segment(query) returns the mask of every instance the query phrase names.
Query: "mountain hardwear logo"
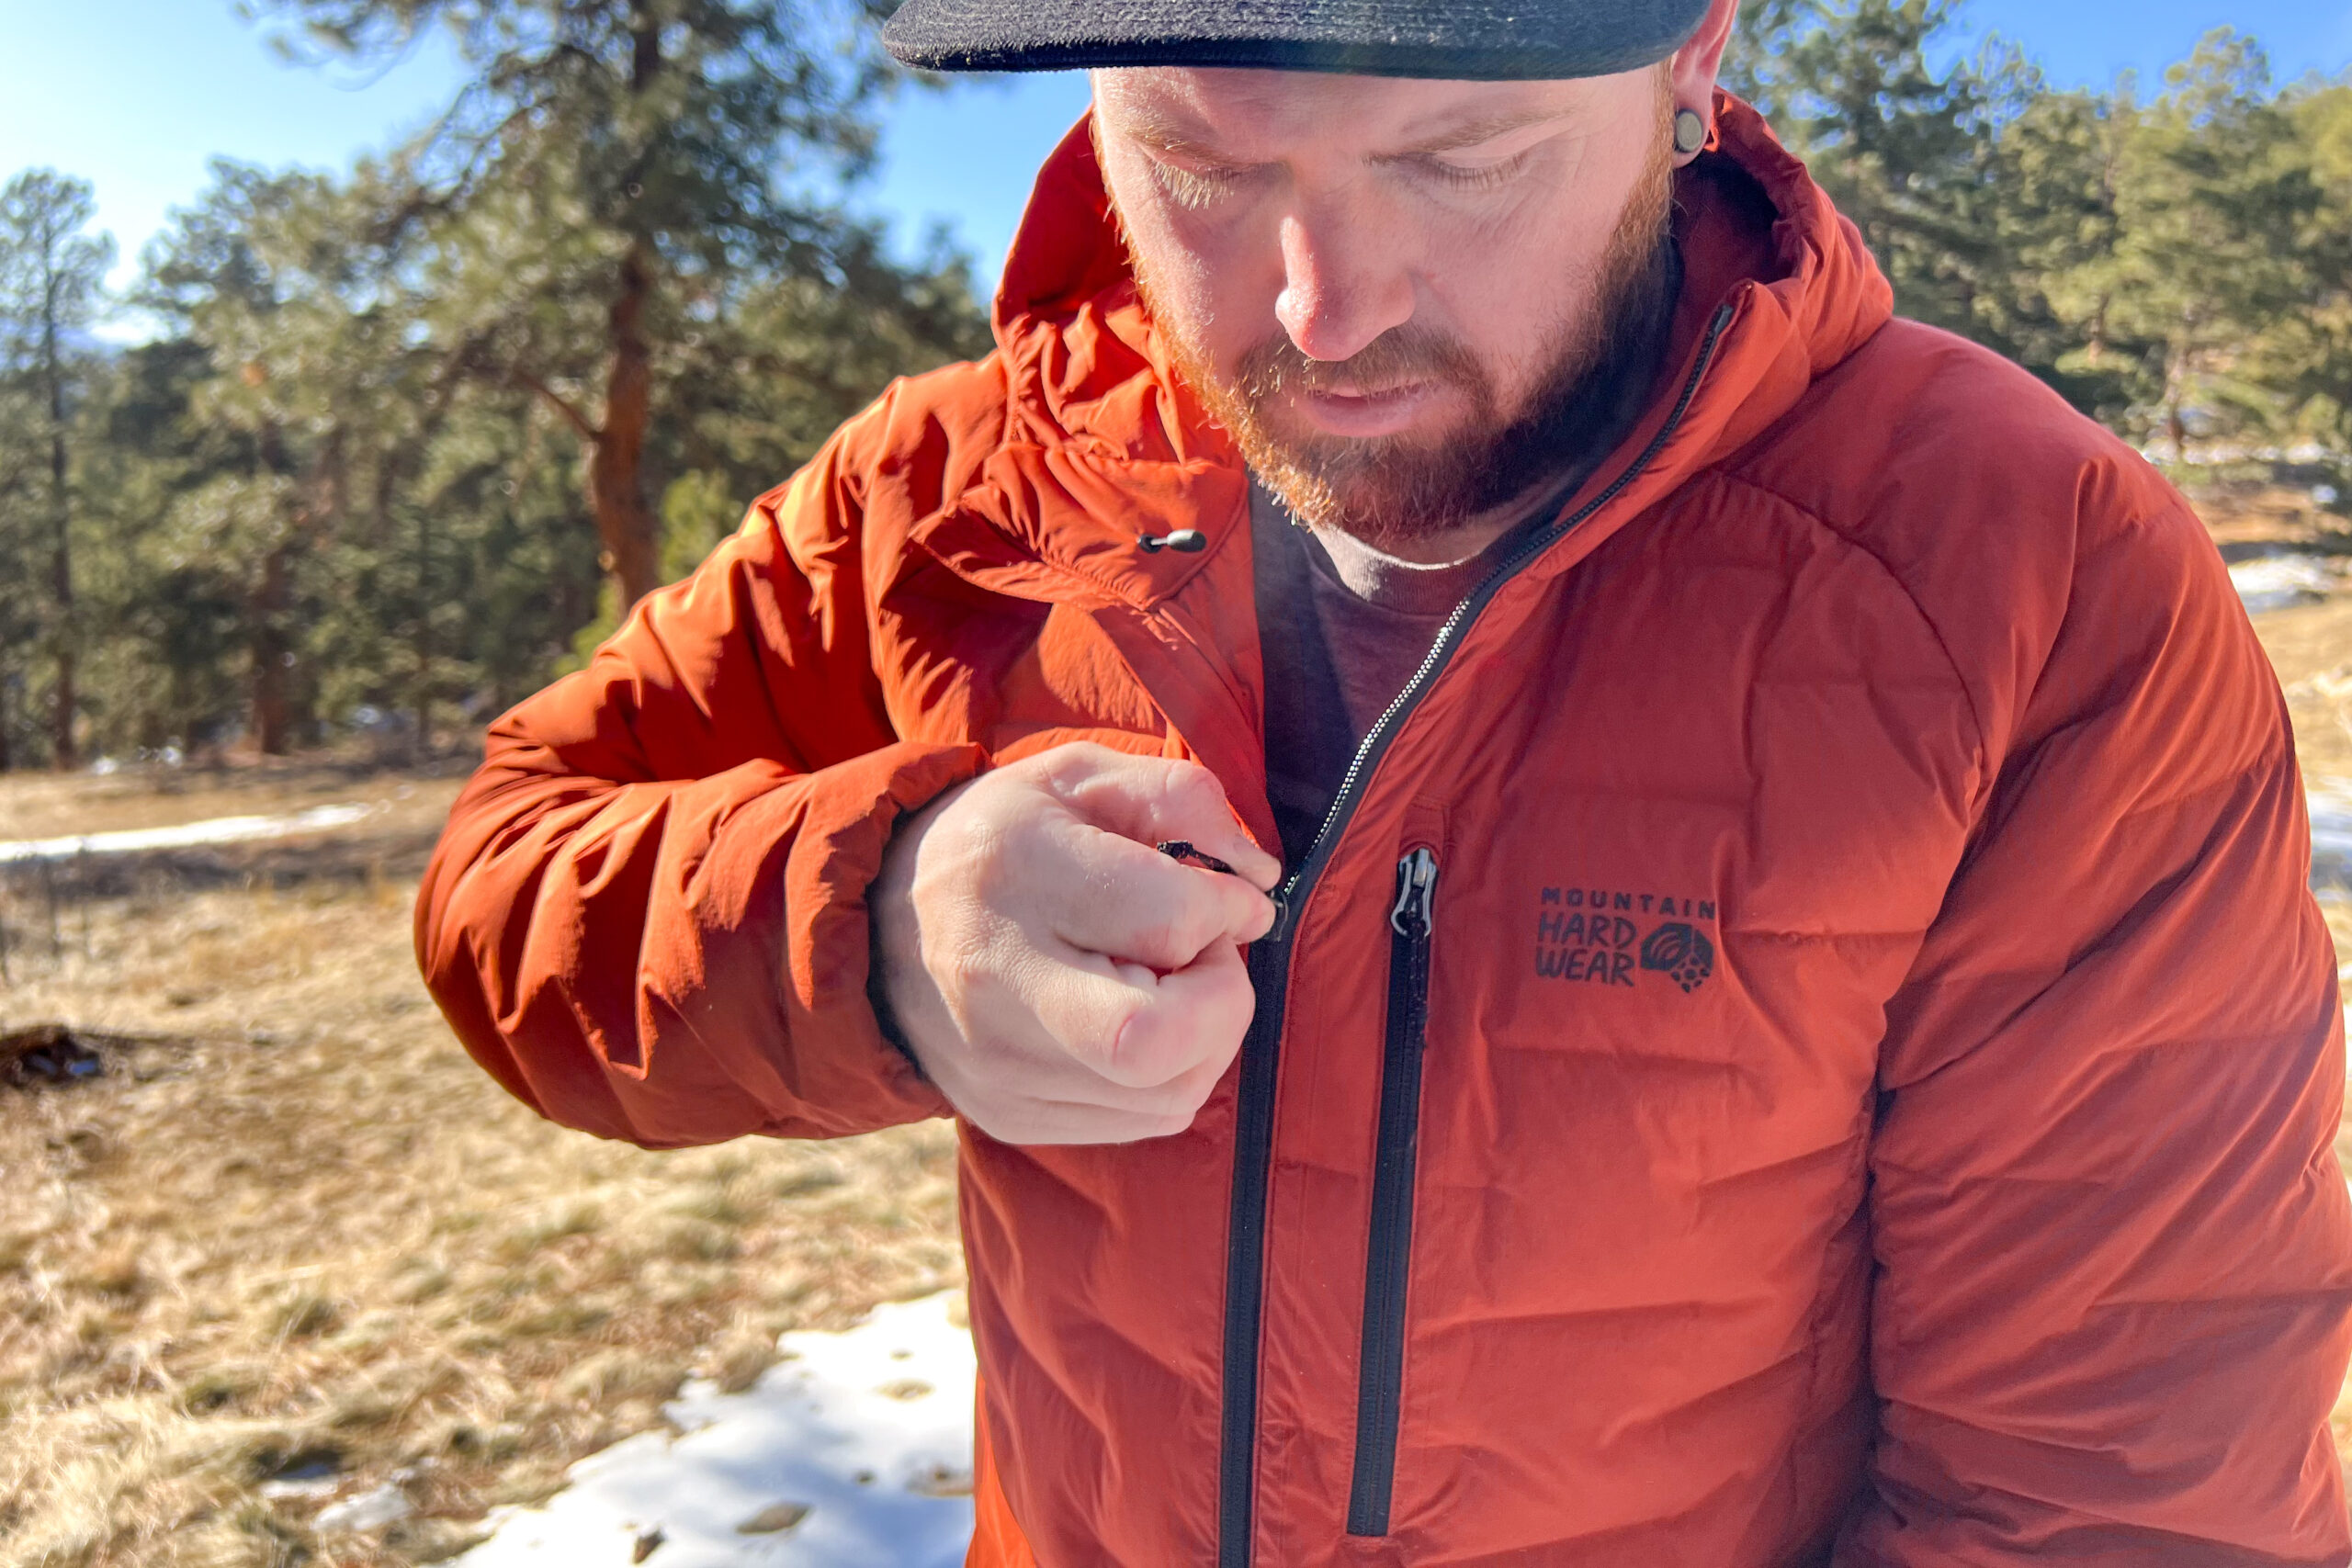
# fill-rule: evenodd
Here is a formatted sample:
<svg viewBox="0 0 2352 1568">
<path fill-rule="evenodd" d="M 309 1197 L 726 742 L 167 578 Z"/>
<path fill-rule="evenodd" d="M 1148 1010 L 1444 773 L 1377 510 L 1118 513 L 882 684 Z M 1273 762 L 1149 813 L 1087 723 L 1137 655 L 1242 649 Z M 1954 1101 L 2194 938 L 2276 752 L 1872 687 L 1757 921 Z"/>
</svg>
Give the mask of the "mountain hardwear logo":
<svg viewBox="0 0 2352 1568">
<path fill-rule="evenodd" d="M 1542 979 L 1634 989 L 1644 974 L 1663 975 L 1688 996 L 1712 977 L 1716 963 L 1715 944 L 1702 928 L 1716 919 L 1715 903 L 1657 893 L 1644 894 L 1588 887 L 1549 887 L 1542 890 L 1536 932 L 1535 973 Z M 1670 918 L 1649 929 L 1644 916 Z"/>
<path fill-rule="evenodd" d="M 1642 944 L 1640 956 L 1643 971 L 1668 974 L 1686 994 L 1693 992 L 1712 976 L 1715 960 L 1713 943 L 1693 926 L 1679 922 L 1668 922 L 1651 933 Z"/>
</svg>

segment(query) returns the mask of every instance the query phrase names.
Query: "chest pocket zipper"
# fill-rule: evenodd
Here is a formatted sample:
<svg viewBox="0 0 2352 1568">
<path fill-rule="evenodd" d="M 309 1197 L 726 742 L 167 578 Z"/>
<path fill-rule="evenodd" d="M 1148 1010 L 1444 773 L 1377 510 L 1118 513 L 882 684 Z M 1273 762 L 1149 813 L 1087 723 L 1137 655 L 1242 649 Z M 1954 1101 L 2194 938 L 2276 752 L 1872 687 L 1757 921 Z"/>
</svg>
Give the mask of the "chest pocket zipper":
<svg viewBox="0 0 2352 1568">
<path fill-rule="evenodd" d="M 1364 1300 L 1355 1457 L 1347 1529 L 1352 1537 L 1384 1537 L 1388 1531 L 1399 1424 L 1423 1055 L 1425 1050 L 1434 898 L 1440 865 L 1431 850 L 1418 847 L 1398 862 L 1396 898 L 1390 916 L 1392 948 Z"/>
</svg>

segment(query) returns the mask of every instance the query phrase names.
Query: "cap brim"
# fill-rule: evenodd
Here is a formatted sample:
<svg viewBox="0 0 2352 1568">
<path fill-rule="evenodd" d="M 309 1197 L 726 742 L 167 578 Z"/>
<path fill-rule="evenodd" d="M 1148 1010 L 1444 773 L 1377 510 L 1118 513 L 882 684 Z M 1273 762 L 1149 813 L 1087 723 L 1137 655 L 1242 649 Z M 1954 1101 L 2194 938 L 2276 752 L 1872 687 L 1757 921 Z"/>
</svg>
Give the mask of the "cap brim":
<svg viewBox="0 0 2352 1568">
<path fill-rule="evenodd" d="M 1666 59 L 1692 37 L 1708 10 L 1708 0 L 1522 0 L 1515 4 L 1480 4 L 1474 0 L 907 0 L 883 29 L 884 45 L 904 63 L 938 72 L 1015 72 L 1144 66 L 1242 67 L 1445 79 L 1562 79 L 1610 75 Z"/>
</svg>

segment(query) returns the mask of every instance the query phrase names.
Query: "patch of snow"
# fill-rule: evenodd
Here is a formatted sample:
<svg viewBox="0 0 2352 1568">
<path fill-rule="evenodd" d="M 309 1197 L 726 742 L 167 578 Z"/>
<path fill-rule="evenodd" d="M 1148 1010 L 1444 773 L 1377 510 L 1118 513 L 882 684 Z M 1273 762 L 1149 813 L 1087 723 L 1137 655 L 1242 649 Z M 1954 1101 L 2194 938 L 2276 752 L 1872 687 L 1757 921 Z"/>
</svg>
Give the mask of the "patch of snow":
<svg viewBox="0 0 2352 1568">
<path fill-rule="evenodd" d="M 343 1477 L 331 1475 L 304 1479 L 277 1478 L 262 1482 L 257 1488 L 258 1494 L 265 1498 L 278 1499 L 314 1500 L 332 1496 L 343 1483 Z"/>
<path fill-rule="evenodd" d="M 2250 614 L 2294 606 L 2334 592 L 2340 581 L 2324 558 L 2307 555 L 2281 554 L 2240 562 L 2229 568 L 2233 583 Z"/>
<path fill-rule="evenodd" d="M 2316 888 L 2352 889 L 2352 784 L 2324 782 L 2310 788 L 2307 796 L 2312 842 L 2312 884 Z"/>
<path fill-rule="evenodd" d="M 885 1305 L 845 1334 L 791 1333 L 778 1342 L 786 1358 L 741 1394 L 725 1394 L 706 1382 L 692 1382 L 665 1411 L 682 1434 L 641 1433 L 572 1466 L 566 1489 L 537 1508 L 497 1510 L 492 1536 L 458 1560 L 468 1568 L 625 1568 L 636 1562 L 674 1568 L 961 1568 L 973 1529 L 970 1475 L 975 1375 L 969 1334 L 948 1321 L 953 1292 L 915 1302 Z"/>
<path fill-rule="evenodd" d="M 172 850 L 275 839 L 346 827 L 385 808 L 379 804 L 349 804 L 316 807 L 289 815 L 230 817 L 163 828 L 130 829 L 40 840 L 0 840 L 0 865 L 68 860 L 80 857 Z"/>
<path fill-rule="evenodd" d="M 408 1517 L 414 1512 L 413 1506 L 401 1486 L 389 1483 L 322 1508 L 311 1522 L 314 1529 L 322 1532 L 378 1530 Z"/>
<path fill-rule="evenodd" d="M 2196 440 L 2188 454 L 2186 466 L 2192 468 L 2237 464 L 2251 461 L 2305 466 L 2340 461 L 2345 454 L 2312 441 L 2284 446 L 2243 441 L 2229 442 Z M 2173 457 L 2172 442 L 2167 438 L 2152 441 L 2140 450 L 2150 462 L 2167 462 Z M 2192 438 L 2211 426 L 2213 415 L 2211 410 L 2185 409 Z"/>
</svg>

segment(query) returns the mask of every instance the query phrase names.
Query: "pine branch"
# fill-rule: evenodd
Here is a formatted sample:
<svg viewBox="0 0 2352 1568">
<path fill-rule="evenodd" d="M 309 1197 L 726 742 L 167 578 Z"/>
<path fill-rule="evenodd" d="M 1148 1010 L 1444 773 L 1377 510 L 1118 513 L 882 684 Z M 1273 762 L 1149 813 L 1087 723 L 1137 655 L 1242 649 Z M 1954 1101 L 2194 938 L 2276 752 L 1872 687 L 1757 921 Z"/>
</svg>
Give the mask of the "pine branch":
<svg viewBox="0 0 2352 1568">
<path fill-rule="evenodd" d="M 511 378 L 517 384 L 536 393 L 561 413 L 581 437 L 593 445 L 601 441 L 604 434 L 601 428 L 590 421 L 575 404 L 562 396 L 543 379 L 525 368 L 514 367 L 509 373 Z"/>
</svg>

